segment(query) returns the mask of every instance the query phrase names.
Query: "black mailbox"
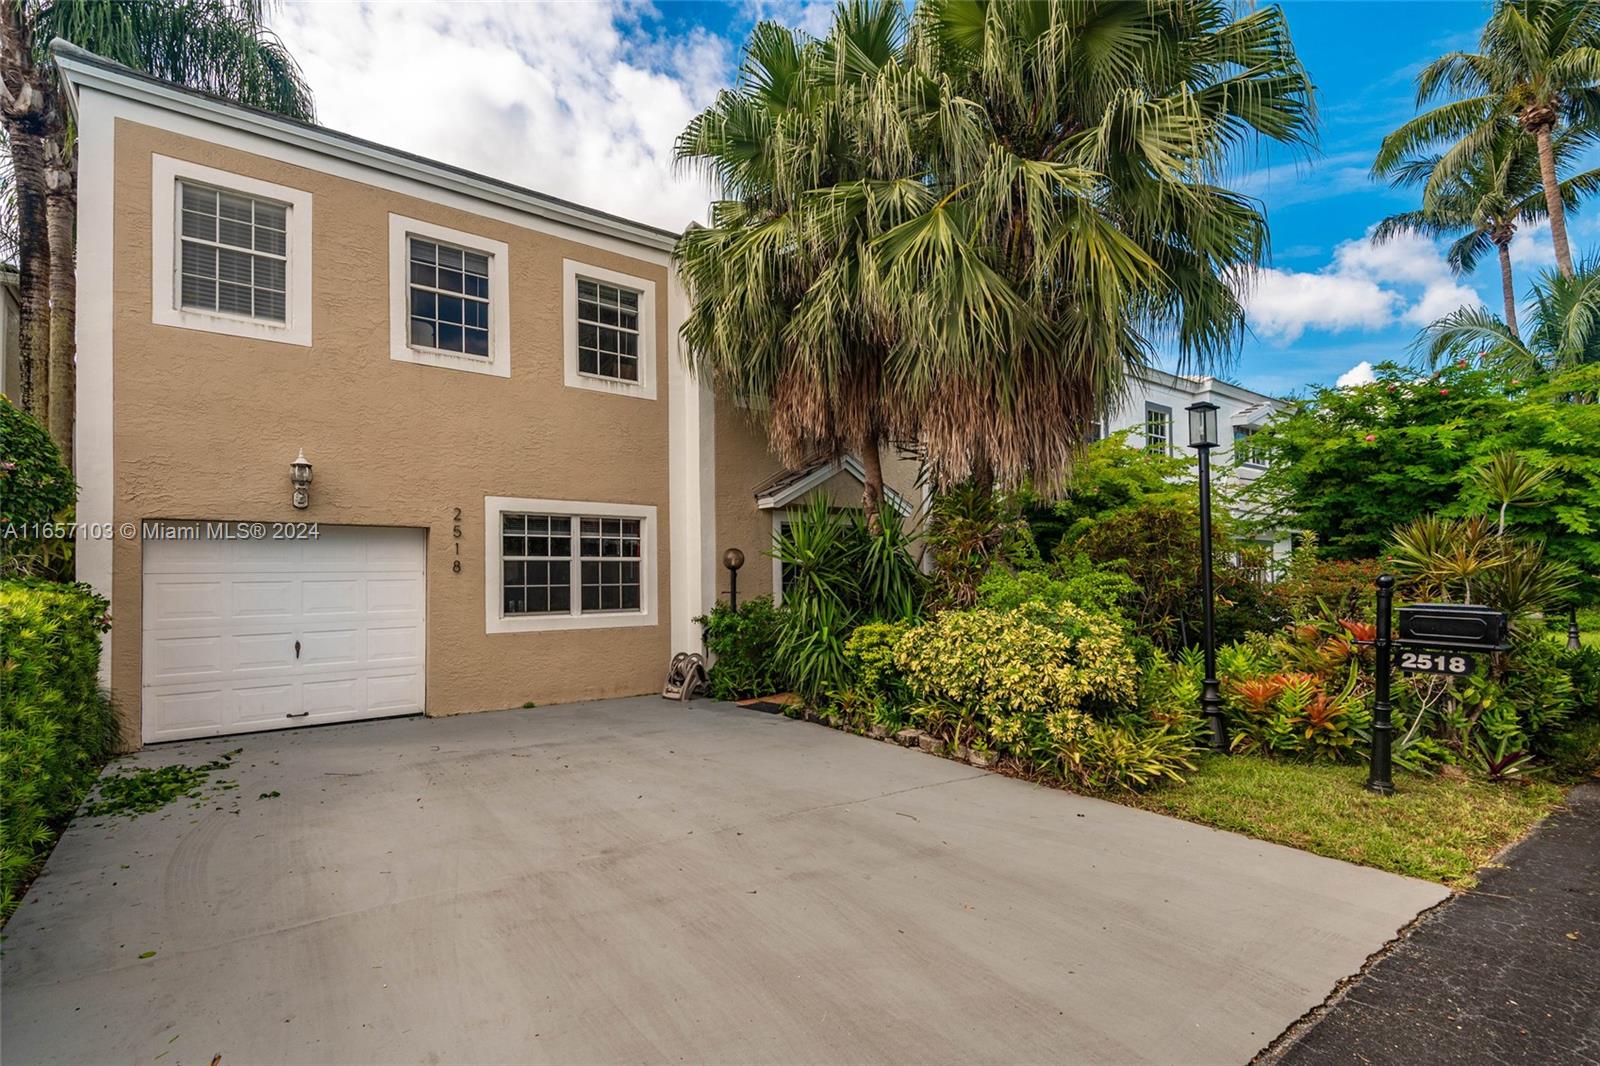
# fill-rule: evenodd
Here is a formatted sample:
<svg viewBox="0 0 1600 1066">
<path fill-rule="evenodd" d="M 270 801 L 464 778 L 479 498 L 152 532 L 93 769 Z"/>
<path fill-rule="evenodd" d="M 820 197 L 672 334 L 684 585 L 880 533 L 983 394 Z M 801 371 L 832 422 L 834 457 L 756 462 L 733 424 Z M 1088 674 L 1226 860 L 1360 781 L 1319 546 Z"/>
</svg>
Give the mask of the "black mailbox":
<svg viewBox="0 0 1600 1066">
<path fill-rule="evenodd" d="M 1507 620 L 1504 613 L 1484 607 L 1450 604 L 1419 604 L 1399 607 L 1399 644 L 1438 648 L 1489 651 L 1507 649 Z"/>
</svg>

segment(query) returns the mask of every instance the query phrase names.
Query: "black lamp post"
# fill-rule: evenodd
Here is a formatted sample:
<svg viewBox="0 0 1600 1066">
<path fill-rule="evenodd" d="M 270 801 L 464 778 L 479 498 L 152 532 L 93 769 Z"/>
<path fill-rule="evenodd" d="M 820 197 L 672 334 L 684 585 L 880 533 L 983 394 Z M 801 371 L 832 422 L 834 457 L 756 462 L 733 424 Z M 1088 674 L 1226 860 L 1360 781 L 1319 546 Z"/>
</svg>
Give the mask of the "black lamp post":
<svg viewBox="0 0 1600 1066">
<path fill-rule="evenodd" d="M 745 554 L 738 548 L 730 548 L 725 551 L 722 562 L 729 573 L 729 601 L 730 609 L 737 611 L 737 577 L 739 569 L 745 564 Z"/>
<path fill-rule="evenodd" d="M 1581 645 L 1580 633 L 1577 620 L 1577 610 L 1575 606 L 1569 608 L 1569 624 L 1567 632 L 1567 646 L 1569 650 L 1578 651 Z"/>
<path fill-rule="evenodd" d="M 1204 676 L 1202 684 L 1201 710 L 1208 722 L 1211 748 L 1215 753 L 1227 753 L 1228 741 L 1216 671 L 1210 469 L 1209 452 L 1219 445 L 1217 405 L 1202 400 L 1188 407 L 1190 446 L 1197 450 L 1199 463 L 1199 485 L 1201 573 L 1203 598 L 1203 632 Z"/>
</svg>

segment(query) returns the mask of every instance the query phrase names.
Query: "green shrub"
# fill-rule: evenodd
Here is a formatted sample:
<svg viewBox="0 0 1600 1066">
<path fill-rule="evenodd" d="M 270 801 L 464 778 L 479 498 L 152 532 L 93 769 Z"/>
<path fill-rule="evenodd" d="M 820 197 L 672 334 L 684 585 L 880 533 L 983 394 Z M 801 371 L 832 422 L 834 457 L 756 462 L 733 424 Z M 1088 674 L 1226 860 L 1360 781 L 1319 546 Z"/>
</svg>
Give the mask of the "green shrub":
<svg viewBox="0 0 1600 1066">
<path fill-rule="evenodd" d="M 71 573 L 71 541 L 64 536 L 38 537 L 39 527 L 69 522 L 78 489 L 58 447 L 43 427 L 8 400 L 0 396 L 0 576 L 33 576 L 64 579 Z"/>
<path fill-rule="evenodd" d="M 1135 593 L 1134 583 L 1124 574 L 1096 566 L 1081 554 L 1073 554 L 1061 559 L 1046 569 L 1028 569 L 1015 572 L 1000 568 L 993 569 L 978 586 L 978 604 L 991 610 L 1006 611 L 1031 602 L 1054 606 L 1066 604 L 1092 611 L 1122 613 L 1122 607 Z"/>
<path fill-rule="evenodd" d="M 4 671 L 0 694 L 0 912 L 8 914 L 17 902 L 21 891 L 49 851 L 62 824 L 68 819 L 118 741 L 115 716 L 98 686 L 100 635 L 106 628 L 107 603 L 84 586 L 27 581 L 0 581 L 0 668 Z"/>
<path fill-rule="evenodd" d="M 906 709 L 912 701 L 911 693 L 895 662 L 895 649 L 912 626 L 906 622 L 865 623 L 855 629 L 846 643 L 844 651 L 850 674 L 850 691 L 856 704 L 854 710 L 865 715 L 874 723 L 886 728 L 897 729 L 903 727 L 908 719 Z"/>
<path fill-rule="evenodd" d="M 1277 583 L 1277 593 L 1290 618 L 1297 622 L 1329 617 L 1372 620 L 1375 615 L 1375 580 L 1385 569 L 1380 559 L 1328 559 L 1320 557 L 1313 533 L 1305 533 L 1306 540 L 1292 553 L 1284 577 Z"/>
<path fill-rule="evenodd" d="M 1590 645 L 1574 649 L 1561 648 L 1557 657 L 1557 664 L 1569 677 L 1573 691 L 1573 713 L 1575 718 L 1580 720 L 1600 718 L 1600 647 Z"/>
<path fill-rule="evenodd" d="M 1020 494 L 993 493 L 969 481 L 939 494 L 931 504 L 925 539 L 933 561 L 934 585 L 930 598 L 937 607 L 967 608 L 977 604 L 980 584 L 993 570 L 1025 567 L 1039 563 L 1039 554 L 1029 525 L 1023 515 L 1024 497 Z"/>
<path fill-rule="evenodd" d="M 707 649 L 716 657 L 708 678 L 709 695 L 718 700 L 735 700 L 783 692 L 787 686 L 778 665 L 777 646 L 781 617 L 769 598 L 763 597 L 743 602 L 736 611 L 725 604 L 719 602 L 709 614 L 696 620 L 705 626 Z"/>
</svg>

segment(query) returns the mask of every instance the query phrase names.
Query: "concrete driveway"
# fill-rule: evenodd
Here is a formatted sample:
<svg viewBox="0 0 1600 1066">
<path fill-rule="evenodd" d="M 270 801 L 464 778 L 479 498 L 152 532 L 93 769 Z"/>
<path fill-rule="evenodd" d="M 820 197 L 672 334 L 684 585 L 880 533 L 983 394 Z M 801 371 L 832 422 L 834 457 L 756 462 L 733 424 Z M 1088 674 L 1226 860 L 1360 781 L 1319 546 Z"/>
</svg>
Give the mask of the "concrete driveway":
<svg viewBox="0 0 1600 1066">
<path fill-rule="evenodd" d="M 223 810 L 176 807 L 129 821 L 79 820 L 6 929 L 1 999 L 5 1063 L 244 1063 L 505 1062 L 1245 1062 L 1445 891 L 1439 887 L 1020 782 L 904 749 L 734 707 L 640 698 L 435 720 L 405 719 L 163 746 L 138 755 L 139 763 L 200 762 L 241 747 Z"/>
</svg>

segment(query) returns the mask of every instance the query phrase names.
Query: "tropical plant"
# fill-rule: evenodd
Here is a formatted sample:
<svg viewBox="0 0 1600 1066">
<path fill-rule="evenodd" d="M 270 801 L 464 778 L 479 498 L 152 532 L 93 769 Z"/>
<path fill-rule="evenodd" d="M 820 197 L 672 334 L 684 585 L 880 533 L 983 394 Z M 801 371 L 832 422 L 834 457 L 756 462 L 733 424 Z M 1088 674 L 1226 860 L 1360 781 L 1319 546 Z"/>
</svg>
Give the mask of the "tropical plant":
<svg viewBox="0 0 1600 1066">
<path fill-rule="evenodd" d="M 734 700 L 783 692 L 788 687 L 780 670 L 777 653 L 781 616 L 768 597 L 746 600 L 735 609 L 719 601 L 707 615 L 695 620 L 705 627 L 705 647 L 715 658 L 708 676 L 709 695 L 717 700 Z"/>
<path fill-rule="evenodd" d="M 309 120 L 314 116 L 310 91 L 292 57 L 265 24 L 265 4 L 258 0 L 10 0 L 0 12 L 0 119 L 9 138 L 15 179 L 20 251 L 22 405 L 46 426 L 70 460 L 74 395 L 75 232 L 76 222 L 76 136 L 47 47 L 57 38 L 168 81 L 259 108 Z"/>
<path fill-rule="evenodd" d="M 1073 542 L 1095 523 L 1122 510 L 1147 504 L 1187 506 L 1196 498 L 1193 459 L 1144 448 L 1127 447 L 1128 429 L 1110 434 L 1085 448 L 1056 500 L 1045 500 L 1026 496 L 1025 514 L 1042 554 L 1050 559 L 1059 549 L 1070 555 Z M 1225 493 L 1225 485 L 1216 485 L 1219 497 Z"/>
<path fill-rule="evenodd" d="M 736 83 L 690 123 L 675 142 L 676 160 L 714 180 L 723 198 L 712 204 L 710 226 L 691 226 L 680 239 L 674 254 L 691 296 L 683 331 L 690 368 L 716 391 L 762 414 L 777 455 L 792 466 L 850 451 L 860 455 L 864 470 L 863 508 L 876 528 L 884 498 L 880 449 L 888 439 L 916 439 L 886 395 L 885 362 L 895 341 L 872 316 L 862 288 L 871 230 L 868 218 L 839 218 L 830 208 L 831 189 L 842 182 L 881 177 L 888 157 L 860 139 L 854 125 L 876 71 L 898 62 L 907 19 L 900 3 L 841 3 L 826 39 L 814 40 L 770 22 L 757 25 L 745 45 Z"/>
<path fill-rule="evenodd" d="M 977 602 L 981 584 L 995 568 L 1012 569 L 1038 562 L 1038 551 L 1022 510 L 1024 497 L 1014 493 L 995 493 L 969 480 L 936 495 L 930 507 L 924 540 L 934 568 L 932 601 L 936 606 L 969 607 Z"/>
<path fill-rule="evenodd" d="M 1557 167 L 1556 139 L 1569 132 L 1587 133 L 1600 113 L 1600 4 L 1592 0 L 1498 0 L 1480 35 L 1477 52 L 1451 52 L 1430 63 L 1417 76 L 1417 106 L 1445 101 L 1407 122 L 1383 140 L 1372 170 L 1384 176 L 1437 146 L 1447 145 L 1433 169 L 1431 184 L 1457 180 L 1483 161 L 1510 122 L 1534 141 L 1559 272 L 1569 277 L 1573 270 Z"/>
<path fill-rule="evenodd" d="M 70 572 L 71 544 L 67 534 L 78 488 L 55 443 L 39 423 L 8 400 L 0 396 L 0 576 L 67 577 Z"/>
<path fill-rule="evenodd" d="M 1600 262 L 1585 258 L 1570 277 L 1551 270 L 1543 273 L 1532 282 L 1531 327 L 1526 340 L 1513 328 L 1480 307 L 1462 307 L 1429 324 L 1415 339 L 1413 349 L 1431 365 L 1480 356 L 1499 364 L 1510 373 L 1524 377 L 1600 363 Z"/>
<path fill-rule="evenodd" d="M 1537 222 L 1548 215 L 1535 145 L 1520 129 L 1507 122 L 1459 172 L 1444 174 L 1438 182 L 1431 180 L 1441 161 L 1437 155 L 1400 162 L 1390 174 L 1395 185 L 1423 186 L 1423 207 L 1386 218 L 1374 230 L 1373 239 L 1381 243 L 1403 232 L 1455 238 L 1447 253 L 1447 263 L 1458 276 L 1472 272 L 1487 249 L 1493 247 L 1499 260 L 1505 329 L 1512 338 L 1518 337 L 1517 304 L 1510 247 L 1518 228 Z M 1569 209 L 1600 186 L 1600 170 L 1590 170 L 1560 182 L 1561 200 Z M 1582 149 L 1583 138 L 1565 133 L 1553 142 L 1558 170 Z"/>
<path fill-rule="evenodd" d="M 814 496 L 792 514 L 786 530 L 776 536 L 772 553 L 790 575 L 777 628 L 777 667 L 802 695 L 816 703 L 829 694 L 847 690 L 850 672 L 844 645 L 853 629 L 864 622 L 909 620 L 920 612 L 926 580 L 912 557 L 897 514 L 886 510 L 875 531 L 858 511 L 838 511 L 825 496 Z"/>
</svg>

